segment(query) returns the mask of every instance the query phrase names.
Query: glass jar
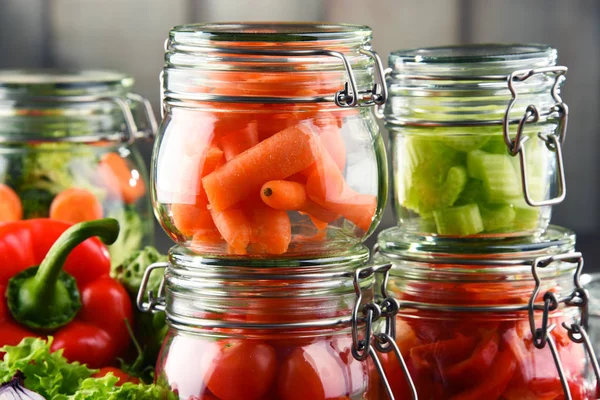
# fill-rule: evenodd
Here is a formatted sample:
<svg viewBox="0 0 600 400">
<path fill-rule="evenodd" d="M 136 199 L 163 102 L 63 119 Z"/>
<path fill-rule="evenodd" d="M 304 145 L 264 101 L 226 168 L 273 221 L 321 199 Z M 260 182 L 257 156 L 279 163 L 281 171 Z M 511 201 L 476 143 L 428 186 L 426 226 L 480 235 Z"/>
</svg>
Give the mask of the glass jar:
<svg viewBox="0 0 600 400">
<path fill-rule="evenodd" d="M 579 338 L 587 319 L 587 297 L 578 281 L 583 263 L 581 254 L 574 252 L 575 236 L 571 231 L 551 225 L 540 238 L 526 240 L 508 239 L 495 246 L 468 247 L 453 253 L 446 245 L 439 249 L 394 249 L 386 245 L 393 241 L 397 228 L 383 232 L 377 259 L 392 262 L 387 290 L 399 303 L 395 335 L 396 343 L 404 357 L 420 399 L 500 399 L 505 400 L 538 399 L 597 399 L 596 385 L 589 360 L 594 359 L 593 353 L 587 358 L 585 347 L 570 338 Z M 382 361 L 396 398 L 410 398 L 410 391 L 397 361 L 390 355 Z M 564 372 L 564 385 L 572 396 L 567 398 L 558 370 L 559 364 Z"/>
<path fill-rule="evenodd" d="M 153 137 L 156 130 L 156 123 L 149 103 L 138 95 L 130 94 L 134 79 L 126 75 L 113 71 L 0 70 L 0 205 L 0 222 L 22 219 L 49 217 L 73 223 L 104 217 L 112 217 L 119 220 L 121 228 L 118 240 L 109 248 L 113 265 L 117 265 L 134 250 L 152 242 L 153 224 L 147 187 L 146 168 L 132 141 L 140 137 Z"/>
<path fill-rule="evenodd" d="M 163 120 L 155 147 L 152 169 L 154 212 L 168 235 L 179 244 L 203 254 L 261 256 L 325 255 L 345 250 L 363 241 L 375 228 L 380 220 L 387 196 L 387 168 L 384 145 L 370 106 L 384 103 L 386 95 L 381 64 L 376 54 L 370 51 L 371 29 L 365 26 L 298 23 L 204 24 L 179 26 L 171 30 L 166 48 L 166 62 L 163 74 Z"/>
<path fill-rule="evenodd" d="M 417 235 L 486 238 L 540 234 L 549 224 L 552 205 L 561 202 L 565 195 L 565 182 L 562 161 L 561 146 L 565 136 L 568 111 L 559 94 L 567 67 L 556 66 L 557 50 L 543 45 L 511 45 L 488 44 L 395 51 L 389 57 L 390 72 L 387 79 L 389 95 L 385 108 L 385 120 L 391 138 L 393 170 L 393 203 L 398 225 L 403 230 Z"/>
<path fill-rule="evenodd" d="M 156 382 L 172 389 L 180 399 L 243 400 L 276 399 L 287 400 L 380 399 L 377 385 L 372 376 L 375 372 L 369 361 L 360 362 L 352 354 L 353 338 L 351 317 L 356 304 L 362 305 L 372 300 L 373 275 L 357 273 L 369 259 L 368 249 L 361 245 L 334 258 L 302 259 L 295 261 L 244 261 L 224 263 L 218 259 L 201 258 L 180 247 L 172 248 L 165 276 L 164 294 L 153 307 L 165 310 L 169 327 L 156 367 Z M 360 289 L 360 300 L 355 288 L 355 281 Z"/>
</svg>

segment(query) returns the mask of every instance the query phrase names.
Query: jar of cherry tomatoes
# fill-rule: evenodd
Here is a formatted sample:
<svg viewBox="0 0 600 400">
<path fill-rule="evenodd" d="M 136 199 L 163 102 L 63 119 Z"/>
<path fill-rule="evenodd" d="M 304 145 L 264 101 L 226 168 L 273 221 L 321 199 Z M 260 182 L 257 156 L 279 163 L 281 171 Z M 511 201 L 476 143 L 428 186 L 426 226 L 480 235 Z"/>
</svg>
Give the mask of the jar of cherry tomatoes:
<svg viewBox="0 0 600 400">
<path fill-rule="evenodd" d="M 549 46 L 528 44 L 519 45 L 487 44 L 453 47 L 443 47 L 394 51 L 389 57 L 389 74 L 387 80 L 390 96 L 385 108 L 385 121 L 390 134 L 393 166 L 393 203 L 399 227 L 408 233 L 438 237 L 468 237 L 476 240 L 509 236 L 540 235 L 549 223 L 552 205 L 561 202 L 565 195 L 565 180 L 561 150 L 566 132 L 568 108 L 559 95 L 567 68 L 556 65 L 557 51 Z"/>
<path fill-rule="evenodd" d="M 96 70 L 78 71 L 46 70 L 2 70 L 0 74 L 0 222 L 34 218 L 52 218 L 73 223 L 110 216 L 119 220 L 121 231 L 117 240 L 109 249 L 113 265 L 118 265 L 135 250 L 152 242 L 153 224 L 144 163 L 133 143 L 137 138 L 152 138 L 156 130 L 156 122 L 148 101 L 131 93 L 133 79 L 123 73 Z"/>
<path fill-rule="evenodd" d="M 152 169 L 153 199 L 156 216 L 172 239 L 181 245 L 202 254 L 293 257 L 300 255 L 322 256 L 345 250 L 361 242 L 374 230 L 380 219 L 387 195 L 387 171 L 385 149 L 371 108 L 385 102 L 386 92 L 380 59 L 370 48 L 371 29 L 365 26 L 300 23 L 203 24 L 179 26 L 172 29 L 166 44 L 166 61 L 162 77 L 163 101 L 163 120 L 155 147 Z"/>
<path fill-rule="evenodd" d="M 551 225 L 539 238 L 500 240 L 490 246 L 472 245 L 457 246 L 457 240 L 437 246 L 395 247 L 398 228 L 381 233 L 377 258 L 389 261 L 391 265 L 387 287 L 390 296 L 396 300 L 395 341 L 405 362 L 419 399 L 500 399 L 505 400 L 538 399 L 597 399 L 598 365 L 587 335 L 588 296 L 579 279 L 583 265 L 581 254 L 574 252 L 575 236 L 571 231 Z M 411 390 L 396 359 L 389 356 L 382 361 L 396 398 L 410 398 Z"/>
<path fill-rule="evenodd" d="M 165 310 L 169 328 L 156 366 L 156 382 L 170 388 L 183 400 L 201 399 L 212 400 L 308 400 L 380 400 L 378 380 L 374 379 L 375 369 L 358 346 L 366 338 L 362 309 L 373 300 L 374 273 L 372 268 L 367 266 L 370 251 L 362 245 L 333 257 L 317 259 L 304 258 L 295 261 L 251 260 L 225 263 L 219 258 L 202 258 L 182 247 L 175 247 L 170 251 L 169 263 L 150 265 L 148 276 L 154 268 L 166 268 L 163 293 L 150 297 L 148 302 L 140 304 L 141 309 Z M 140 293 L 146 292 L 143 283 Z"/>
</svg>

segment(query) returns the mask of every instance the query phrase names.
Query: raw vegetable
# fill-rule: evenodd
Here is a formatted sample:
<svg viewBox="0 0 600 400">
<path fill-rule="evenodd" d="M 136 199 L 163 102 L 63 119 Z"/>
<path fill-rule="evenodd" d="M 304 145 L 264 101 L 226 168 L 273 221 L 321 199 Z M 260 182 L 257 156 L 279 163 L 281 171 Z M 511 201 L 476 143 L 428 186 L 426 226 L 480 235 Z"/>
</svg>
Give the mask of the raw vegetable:
<svg viewBox="0 0 600 400">
<path fill-rule="evenodd" d="M 23 207 L 20 198 L 14 190 L 8 186 L 0 183 L 0 222 L 16 221 L 22 218 L 23 214 Z"/>
<path fill-rule="evenodd" d="M 11 380 L 1 385 L 0 386 L 0 400 L 45 400 L 42 396 L 24 387 L 24 376 L 21 371 L 17 371 Z"/>
<path fill-rule="evenodd" d="M 247 201 L 245 204 L 245 213 L 248 217 L 251 235 L 249 240 L 255 244 L 258 249 L 264 249 L 264 252 L 277 255 L 286 253 L 291 240 L 291 223 L 286 211 L 282 210 L 277 210 L 266 205 L 262 201 L 258 199 L 254 201 Z"/>
<path fill-rule="evenodd" d="M 0 360 L 0 382 L 8 382 L 17 371 L 23 372 L 25 387 L 39 394 L 43 399 L 50 400 L 123 400 L 127 399 L 136 400 L 177 400 L 177 396 L 169 390 L 155 385 L 143 385 L 130 382 L 123 383 L 113 374 L 99 378 L 93 378 L 99 371 L 75 362 L 71 363 L 63 356 L 62 351 L 52 351 L 53 339 L 44 340 L 32 338 L 27 338 L 15 346 L 4 346 L 0 351 L 5 353 L 4 360 Z"/>
<path fill-rule="evenodd" d="M 92 192 L 81 188 L 70 188 L 63 191 L 56 196 L 52 202 L 50 208 L 50 218 L 53 219 L 71 223 L 76 223 L 95 220 L 103 217 L 103 212 L 102 205 Z"/>
<path fill-rule="evenodd" d="M 119 206 L 109 210 L 106 217 L 114 218 L 119 221 L 120 228 L 118 238 L 113 244 L 108 247 L 111 259 L 111 264 L 113 268 L 119 265 L 134 252 L 140 249 L 143 245 L 144 240 L 148 232 L 151 232 L 151 228 L 152 221 L 148 218 L 143 219 L 137 210 L 134 205 L 127 205 L 123 208 Z"/>
<path fill-rule="evenodd" d="M 108 277 L 110 262 L 105 246 L 93 236 L 99 236 L 109 244 L 117 238 L 119 227 L 116 220 L 108 219 L 81 223 L 73 226 L 56 220 L 40 219 L 8 223 L 0 226 L 0 261 L 3 267 L 0 271 L 0 287 L 4 288 L 5 295 L 0 300 L 0 326 L 0 344 L 17 344 L 23 337 L 37 336 L 36 332 L 51 333 L 55 335 L 53 349 L 63 348 L 65 357 L 95 366 L 103 366 L 113 361 L 130 343 L 126 320 L 132 321 L 132 307 L 126 291 L 120 283 Z"/>
<path fill-rule="evenodd" d="M 139 171 L 130 168 L 125 159 L 117 153 L 111 152 L 102 155 L 98 166 L 98 172 L 110 195 L 114 197 L 122 199 L 127 204 L 132 204 L 145 195 L 146 189 L 144 182 L 141 178 Z"/>
<path fill-rule="evenodd" d="M 140 347 L 138 357 L 126 370 L 141 377 L 146 381 L 152 381 L 152 376 L 159 352 L 168 328 L 166 321 L 165 313 L 143 313 L 136 309 L 133 328 L 135 337 Z M 145 270 L 153 263 L 167 261 L 167 256 L 160 254 L 155 248 L 148 246 L 140 250 L 136 251 L 114 270 L 114 277 L 126 288 L 133 304 L 135 303 Z M 148 291 L 158 292 L 163 276 L 160 270 L 156 270 L 150 275 L 147 287 Z"/>
<path fill-rule="evenodd" d="M 223 211 L 254 193 L 258 194 L 261 187 L 267 181 L 279 179 L 283 179 L 308 167 L 315 161 L 315 144 L 314 133 L 304 125 L 296 125 L 280 132 L 261 142 L 203 178 L 202 182 L 212 208 L 218 212 Z"/>
<path fill-rule="evenodd" d="M 44 189 L 37 189 L 34 188 L 22 190 L 19 194 L 23 207 L 24 212 L 23 219 L 48 218 L 50 207 L 55 195 Z"/>
<path fill-rule="evenodd" d="M 403 137 L 404 157 L 400 167 L 402 173 L 399 198 L 402 206 L 418 214 L 424 222 L 434 216 L 435 224 L 421 223 L 420 229 L 443 235 L 466 236 L 479 234 L 530 231 L 538 227 L 541 210 L 529 206 L 524 202 L 520 172 L 521 167 L 519 157 L 510 156 L 501 134 L 483 132 L 468 134 L 459 134 L 456 129 L 428 128 L 428 135 L 412 133 Z M 529 186 L 533 199 L 538 200 L 545 198 L 549 187 L 548 162 L 544 147 L 533 135 L 525 144 Z M 521 214 L 519 210 L 527 211 Z"/>
</svg>

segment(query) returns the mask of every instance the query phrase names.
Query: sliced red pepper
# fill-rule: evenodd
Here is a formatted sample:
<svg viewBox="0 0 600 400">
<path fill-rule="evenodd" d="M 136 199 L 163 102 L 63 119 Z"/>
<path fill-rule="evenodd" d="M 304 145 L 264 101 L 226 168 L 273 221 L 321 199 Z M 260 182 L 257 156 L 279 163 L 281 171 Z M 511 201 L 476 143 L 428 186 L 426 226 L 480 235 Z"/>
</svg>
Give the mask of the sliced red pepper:
<svg viewBox="0 0 600 400">
<path fill-rule="evenodd" d="M 495 358 L 491 367 L 486 375 L 485 379 L 479 380 L 477 385 L 450 398 L 452 400 L 467 400 L 498 399 L 503 393 L 514 374 L 516 369 L 517 363 L 513 355 L 510 351 L 503 351 Z"/>
<path fill-rule="evenodd" d="M 453 364 L 468 358 L 472 353 L 477 343 L 477 338 L 473 336 L 466 336 L 459 334 L 455 338 L 422 345 L 413 347 L 410 351 L 410 357 L 417 368 L 431 368 L 435 366 L 440 366 Z"/>
</svg>

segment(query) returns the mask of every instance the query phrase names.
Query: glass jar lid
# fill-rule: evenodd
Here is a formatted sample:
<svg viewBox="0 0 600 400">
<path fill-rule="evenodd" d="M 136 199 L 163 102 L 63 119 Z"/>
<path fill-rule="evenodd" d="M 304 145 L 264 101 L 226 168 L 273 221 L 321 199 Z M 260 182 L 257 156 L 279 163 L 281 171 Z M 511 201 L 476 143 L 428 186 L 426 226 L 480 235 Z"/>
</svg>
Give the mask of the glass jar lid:
<svg viewBox="0 0 600 400">
<path fill-rule="evenodd" d="M 574 250 L 576 239 L 575 233 L 568 229 L 551 224 L 544 233 L 538 236 L 520 237 L 508 237 L 483 241 L 479 239 L 434 237 L 423 235 L 408 234 L 397 227 L 387 229 L 380 233 L 377 244 L 377 251 L 390 259 L 421 261 L 432 264 L 488 264 L 501 266 L 516 265 L 529 262 L 537 257 L 566 253 Z"/>
<path fill-rule="evenodd" d="M 377 54 L 371 50 L 370 43 L 372 32 L 368 26 L 342 24 L 258 22 L 254 23 L 214 23 L 181 25 L 173 28 L 166 43 L 165 66 L 163 73 L 163 106 L 194 106 L 194 102 L 309 103 L 331 102 L 340 107 L 381 105 L 386 101 L 387 93 L 383 78 L 383 66 Z"/>
<path fill-rule="evenodd" d="M 131 76 L 119 72 L 107 70 L 79 70 L 34 69 L 30 70 L 0 70 L 0 143 L 16 144 L 26 142 L 58 142 L 62 141 L 84 143 L 110 141 L 128 142 L 143 137 L 153 137 L 158 127 L 150 104 L 144 97 L 129 92 L 135 82 Z"/>
</svg>

